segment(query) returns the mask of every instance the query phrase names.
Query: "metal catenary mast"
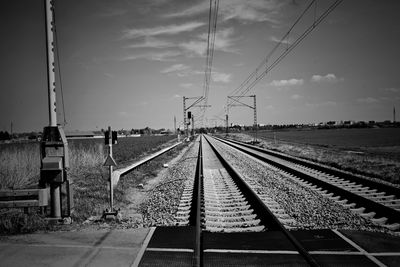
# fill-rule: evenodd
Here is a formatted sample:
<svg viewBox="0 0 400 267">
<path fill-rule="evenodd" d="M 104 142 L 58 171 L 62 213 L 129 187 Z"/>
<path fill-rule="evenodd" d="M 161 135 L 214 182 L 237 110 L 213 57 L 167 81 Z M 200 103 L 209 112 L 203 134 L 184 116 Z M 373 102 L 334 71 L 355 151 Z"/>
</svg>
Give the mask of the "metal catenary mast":
<svg viewBox="0 0 400 267">
<path fill-rule="evenodd" d="M 73 208 L 71 182 L 66 175 L 69 168 L 69 153 L 67 140 L 63 128 L 57 124 L 56 101 L 55 66 L 54 28 L 55 26 L 54 17 L 54 1 L 48 0 L 44 0 L 45 12 L 46 40 L 47 62 L 47 74 L 49 125 L 44 128 L 41 143 L 41 162 L 39 186 L 43 188 L 49 188 L 50 192 L 51 212 L 51 218 L 58 220 L 62 218 L 70 218 L 71 212 Z M 66 193 L 63 197 L 61 193 L 61 188 Z"/>
</svg>

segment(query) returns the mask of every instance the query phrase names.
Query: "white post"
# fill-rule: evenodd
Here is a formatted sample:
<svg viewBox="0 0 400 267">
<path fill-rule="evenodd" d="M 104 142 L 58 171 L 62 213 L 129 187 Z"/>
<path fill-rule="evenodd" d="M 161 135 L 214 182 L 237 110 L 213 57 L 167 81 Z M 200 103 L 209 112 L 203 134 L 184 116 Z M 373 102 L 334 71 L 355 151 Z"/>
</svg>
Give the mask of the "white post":
<svg viewBox="0 0 400 267">
<path fill-rule="evenodd" d="M 52 5 L 52 0 L 45 0 L 45 10 L 46 32 L 46 38 L 47 58 L 48 80 L 48 93 L 49 115 L 49 126 L 57 126 L 56 101 L 55 77 L 54 54 L 54 31 L 53 27 L 54 23 L 53 18 L 53 11 L 54 7 Z"/>
<path fill-rule="evenodd" d="M 45 0 L 45 11 L 46 33 L 47 64 L 48 92 L 49 123 L 49 126 L 56 127 L 57 125 L 56 102 L 55 75 L 54 56 L 54 31 L 53 27 L 54 23 L 53 18 L 53 10 L 54 8 L 51 0 Z M 50 187 L 51 207 L 51 216 L 54 218 L 61 218 L 61 213 L 60 186 L 56 183 L 51 183 Z"/>
<path fill-rule="evenodd" d="M 109 176 L 110 194 L 110 212 L 113 212 L 113 190 L 112 177 L 113 167 L 111 164 L 109 167 Z M 112 133 L 110 125 L 108 128 L 109 134 L 109 156 L 112 157 Z"/>
</svg>

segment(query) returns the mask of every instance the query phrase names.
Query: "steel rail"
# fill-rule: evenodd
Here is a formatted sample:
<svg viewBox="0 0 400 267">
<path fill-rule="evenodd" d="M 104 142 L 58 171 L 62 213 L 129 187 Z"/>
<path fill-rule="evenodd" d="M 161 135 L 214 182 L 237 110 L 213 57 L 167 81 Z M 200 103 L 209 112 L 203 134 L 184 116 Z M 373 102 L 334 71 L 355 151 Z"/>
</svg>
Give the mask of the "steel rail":
<svg viewBox="0 0 400 267">
<path fill-rule="evenodd" d="M 228 162 L 220 153 L 214 145 L 206 138 L 205 138 L 210 145 L 214 152 L 225 168 L 232 177 L 237 185 L 240 191 L 242 191 L 244 195 L 255 212 L 260 219 L 262 224 L 266 225 L 270 230 L 276 230 L 281 231 L 285 235 L 307 262 L 311 266 L 319 266 L 316 260 L 308 252 L 295 237 L 291 234 L 271 211 L 242 177 L 235 170 Z"/>
<path fill-rule="evenodd" d="M 400 188 L 398 188 L 371 180 L 368 180 L 350 173 L 342 171 L 337 169 L 333 169 L 326 166 L 316 164 L 312 162 L 291 156 L 281 153 L 275 151 L 269 150 L 252 145 L 241 142 L 235 140 L 229 139 L 230 142 L 234 143 L 253 149 L 257 151 L 277 157 L 295 163 L 326 173 L 359 183 L 365 184 L 365 185 L 373 187 L 381 191 L 387 192 L 388 194 L 392 194 L 399 198 L 400 198 Z"/>
<path fill-rule="evenodd" d="M 323 172 L 347 179 L 359 183 L 372 189 L 375 188 L 385 192 L 393 194 L 397 196 L 400 194 L 396 188 L 389 187 L 386 185 L 358 177 L 336 170 L 332 170 L 328 168 L 288 156 L 243 143 L 236 141 L 227 140 L 220 138 L 215 138 L 229 145 L 254 157 L 285 171 L 305 180 L 312 182 L 312 183 L 346 199 L 351 202 L 355 202 L 357 206 L 366 208 L 365 212 L 372 211 L 376 213 L 376 217 L 386 217 L 390 223 L 400 223 L 400 212 L 394 209 L 356 194 L 325 181 L 319 179 L 290 167 L 290 166 L 280 163 L 254 152 L 247 150 L 250 149 L 276 157 L 293 163 L 305 165 L 310 168 L 313 168 Z M 381 188 L 391 188 L 391 190 L 386 190 Z M 381 186 L 373 187 L 377 184 Z"/>
<path fill-rule="evenodd" d="M 191 204 L 191 211 L 189 217 L 189 225 L 195 228 L 194 253 L 192 261 L 193 266 L 198 267 L 202 266 L 202 250 L 201 227 L 201 200 L 202 192 L 203 168 L 202 145 L 202 137 L 200 137 L 199 144 L 199 148 L 197 162 L 196 167 L 195 178 L 193 188 L 193 196 Z"/>
</svg>

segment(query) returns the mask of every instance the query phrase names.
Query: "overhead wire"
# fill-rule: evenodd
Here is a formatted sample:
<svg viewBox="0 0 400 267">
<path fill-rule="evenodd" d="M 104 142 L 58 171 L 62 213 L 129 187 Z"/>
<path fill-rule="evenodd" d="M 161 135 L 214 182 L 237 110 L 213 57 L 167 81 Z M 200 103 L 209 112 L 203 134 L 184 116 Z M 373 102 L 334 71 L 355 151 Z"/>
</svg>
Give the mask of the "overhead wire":
<svg viewBox="0 0 400 267">
<path fill-rule="evenodd" d="M 246 85 L 248 83 L 252 80 L 254 76 L 256 76 L 256 80 L 258 80 L 257 75 L 258 77 L 259 68 L 260 70 L 263 66 L 268 64 L 269 59 L 275 52 L 284 42 L 286 38 L 287 38 L 294 28 L 297 25 L 307 12 L 312 6 L 316 0 L 311 0 L 307 6 L 300 15 L 295 21 L 289 29 L 266 56 L 265 58 L 250 75 L 246 78 L 244 82 L 240 83 L 242 84 L 232 92 L 231 95 L 233 95 L 237 94 L 242 95 L 240 92 Z M 231 105 L 233 101 L 229 101 L 229 105 Z M 254 82 L 253 80 L 251 84 Z"/>
<path fill-rule="evenodd" d="M 248 77 L 234 90 L 229 95 L 236 95 L 243 96 L 247 93 L 262 79 L 274 68 L 279 64 L 284 57 L 288 54 L 309 34 L 340 4 L 343 0 L 337 0 L 331 5 L 318 17 L 316 13 L 316 0 L 311 0 L 304 11 L 300 15 L 289 29 L 280 40 L 267 55 L 263 61 L 258 65 L 254 71 L 250 73 Z M 315 3 L 314 14 L 314 18 L 313 22 L 294 42 L 289 45 L 289 42 L 287 42 L 287 48 L 268 66 L 268 61 L 281 45 L 285 43 L 285 41 L 294 28 L 301 20 L 308 11 Z M 233 101 L 228 98 L 227 103 L 225 107 L 218 115 L 222 114 L 225 110 L 226 114 Z M 262 69 L 262 72 L 259 71 Z"/>
<path fill-rule="evenodd" d="M 202 126 L 204 124 L 204 120 L 206 109 L 208 105 L 208 99 L 212 74 L 212 66 L 214 55 L 214 51 L 217 28 L 217 24 L 219 4 L 219 0 L 210 0 L 209 19 L 209 25 L 208 29 L 207 42 L 206 61 L 205 65 L 203 89 L 203 101 L 200 113 L 196 114 L 200 117 L 196 120 L 201 122 Z"/>
</svg>

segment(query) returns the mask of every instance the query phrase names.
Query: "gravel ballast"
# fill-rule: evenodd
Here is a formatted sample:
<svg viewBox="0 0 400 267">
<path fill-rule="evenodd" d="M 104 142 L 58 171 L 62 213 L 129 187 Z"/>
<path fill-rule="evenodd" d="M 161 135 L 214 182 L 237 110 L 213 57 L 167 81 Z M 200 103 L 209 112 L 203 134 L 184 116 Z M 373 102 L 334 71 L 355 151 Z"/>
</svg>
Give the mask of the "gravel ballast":
<svg viewBox="0 0 400 267">
<path fill-rule="evenodd" d="M 289 216 L 296 220 L 298 229 L 322 229 L 326 228 L 335 229 L 345 229 L 362 230 L 385 231 L 380 227 L 375 225 L 371 222 L 354 213 L 331 200 L 322 196 L 309 188 L 299 184 L 273 167 L 256 159 L 251 158 L 243 153 L 215 141 L 213 142 L 225 158 L 227 158 L 230 163 L 243 177 L 249 181 L 258 183 L 266 191 L 262 194 L 267 194 L 281 206 Z"/>
<path fill-rule="evenodd" d="M 180 202 L 180 198 L 185 187 L 185 184 L 188 179 L 194 179 L 197 160 L 199 140 L 193 142 L 177 161 L 176 163 L 169 167 L 167 171 L 161 178 L 159 184 L 148 190 L 146 198 L 140 205 L 140 209 L 143 219 L 143 227 L 158 226 L 168 226 L 175 225 L 176 221 L 174 217 L 178 208 Z"/>
</svg>

